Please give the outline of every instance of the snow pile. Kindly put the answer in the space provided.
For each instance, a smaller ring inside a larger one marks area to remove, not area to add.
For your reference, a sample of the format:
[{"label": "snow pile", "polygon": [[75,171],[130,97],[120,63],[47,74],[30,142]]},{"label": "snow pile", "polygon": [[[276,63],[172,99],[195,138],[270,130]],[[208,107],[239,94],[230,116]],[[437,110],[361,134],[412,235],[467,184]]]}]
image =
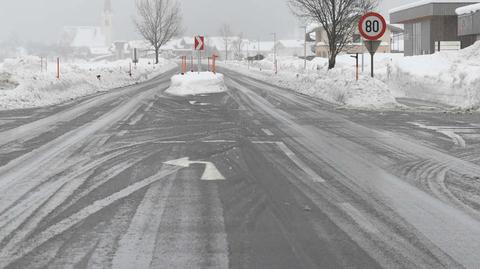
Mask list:
[{"label": "snow pile", "polygon": [[337,67],[332,70],[328,70],[328,60],[323,58],[316,58],[315,60],[307,62],[307,72],[304,71],[304,60],[293,57],[278,57],[279,74],[277,76],[273,75],[273,62],[271,58],[261,61],[253,63],[250,70],[245,70],[244,63],[231,63],[228,67],[268,82],[282,87],[291,89],[297,92],[314,97],[319,98],[332,103],[351,108],[372,109],[392,108],[400,106],[397,102],[385,83],[377,79],[373,79],[367,76],[362,76],[358,82],[355,78],[355,70],[352,64],[352,59],[348,56],[344,58],[339,57]]},{"label": "snow pile", "polygon": [[178,96],[182,96],[204,94],[226,92],[226,87],[224,81],[224,76],[221,74],[217,74],[210,72],[189,72],[183,75],[176,75],[172,77],[171,82],[171,87],[165,91],[167,94]]},{"label": "snow pile", "polygon": [[369,54],[364,54],[364,72],[360,74],[360,80],[355,82],[355,60],[348,55],[341,55],[337,57],[336,67],[332,70],[328,70],[328,60],[324,58],[317,58],[307,63],[307,71],[304,71],[304,60],[292,57],[278,57],[279,72],[278,76],[273,75],[273,62],[271,57],[259,62],[255,62],[250,65],[250,70],[246,70],[246,63],[242,62],[229,63],[228,67],[274,84],[281,86],[340,105],[355,108],[391,108],[400,105],[395,101],[395,97],[406,97],[444,104],[462,109],[475,109],[480,107],[480,41],[461,51],[440,52],[432,55],[405,57],[401,54],[385,54],[381,53],[375,55],[375,79],[369,78],[370,68],[370,58]]},{"label": "snow pile", "polygon": [[39,57],[31,56],[26,56],[21,58],[7,59],[0,65],[0,109],[11,109],[35,107],[57,104],[93,93],[134,84],[149,79],[174,67],[173,63],[162,59],[161,65],[153,65],[146,59],[141,59],[136,68],[132,67],[132,76],[129,75],[130,60],[122,60],[114,62],[88,62],[84,61],[61,63],[61,79],[56,79],[56,62],[48,62],[48,71],[41,71],[41,61]]},{"label": "snow pile", "polygon": [[433,55],[429,55],[397,58],[393,60],[387,66],[391,72],[383,76],[384,79],[397,96],[401,96],[431,101],[438,102],[464,109],[480,107],[480,41],[463,50],[456,52],[440,52]]}]

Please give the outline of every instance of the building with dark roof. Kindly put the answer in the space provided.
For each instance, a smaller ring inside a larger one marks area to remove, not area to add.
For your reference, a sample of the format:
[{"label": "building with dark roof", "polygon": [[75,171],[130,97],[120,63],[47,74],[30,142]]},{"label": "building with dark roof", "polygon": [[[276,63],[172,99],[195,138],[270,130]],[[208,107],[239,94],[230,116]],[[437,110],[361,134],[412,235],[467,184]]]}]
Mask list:
[{"label": "building with dark roof", "polygon": [[438,0],[424,0],[418,2],[406,5],[390,10],[390,19],[391,23],[404,24],[404,52],[406,56],[427,54],[431,54],[439,50],[439,45],[443,42],[447,43],[458,42],[459,47],[463,48],[473,44],[472,38],[458,35],[458,18],[456,12],[458,8],[480,2],[480,0],[462,0],[458,1]]}]

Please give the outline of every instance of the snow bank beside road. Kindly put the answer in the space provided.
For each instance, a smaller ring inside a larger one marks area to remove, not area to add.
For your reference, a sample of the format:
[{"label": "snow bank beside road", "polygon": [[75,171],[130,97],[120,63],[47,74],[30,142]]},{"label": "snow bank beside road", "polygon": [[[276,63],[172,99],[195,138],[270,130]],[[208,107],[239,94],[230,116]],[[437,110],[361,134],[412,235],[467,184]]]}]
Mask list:
[{"label": "snow bank beside road", "polygon": [[328,71],[328,61],[322,58],[318,58],[313,61],[307,62],[307,71],[304,73],[304,61],[294,57],[282,57],[278,59],[279,75],[274,75],[272,70],[273,64],[271,59],[267,59],[253,64],[251,70],[246,70],[244,63],[230,63],[227,67],[279,86],[291,89],[297,92],[324,100],[339,105],[351,108],[372,109],[394,108],[400,106],[396,101],[393,95],[382,81],[365,76],[358,81],[355,80],[355,74],[352,66],[347,64],[343,64],[341,59],[339,59],[338,67],[333,70]]},{"label": "snow bank beside road", "polygon": [[456,52],[441,52],[431,55],[396,58],[389,63],[391,74],[383,74],[383,78],[387,83],[395,94],[400,97],[407,97],[442,103],[463,109],[478,108],[480,104],[480,42],[477,43],[463,50]]},{"label": "snow bank beside road", "polygon": [[172,83],[170,88],[166,90],[166,93],[177,96],[183,96],[203,94],[226,92],[226,87],[224,82],[224,78],[222,74],[216,74],[209,72],[189,72],[184,75],[176,75],[171,78]]},{"label": "snow bank beside road", "polygon": [[324,58],[317,58],[307,63],[307,71],[303,71],[304,61],[293,57],[278,57],[279,72],[278,76],[273,76],[273,62],[270,58],[251,64],[251,70],[247,70],[246,63],[229,63],[229,67],[275,84],[337,104],[355,108],[370,108],[375,109],[399,106],[395,99],[397,97],[406,97],[444,104],[461,109],[478,109],[480,105],[480,42],[477,43],[463,50],[455,52],[441,52],[431,55],[405,57],[401,54],[376,54],[375,59],[375,79],[369,78],[370,62],[370,56],[365,53],[364,62],[364,72],[360,77],[360,82],[355,82],[355,60],[348,55],[340,55],[337,59],[337,66],[332,70],[328,70],[328,61]]},{"label": "snow bank beside road", "polygon": [[[141,59],[136,69],[133,69],[132,77],[129,76],[129,60],[124,60],[113,62],[89,62],[61,63],[61,79],[56,79],[55,63],[51,62],[48,63],[49,72],[41,72],[40,67],[40,58],[32,56],[13,59],[6,59],[0,66],[0,109],[12,109],[36,107],[51,105],[60,103],[100,91],[107,91],[114,88],[130,85],[147,80],[175,66],[173,63],[163,60],[160,65],[149,64],[148,59]],[[96,78],[98,74],[101,76],[100,80]]]}]

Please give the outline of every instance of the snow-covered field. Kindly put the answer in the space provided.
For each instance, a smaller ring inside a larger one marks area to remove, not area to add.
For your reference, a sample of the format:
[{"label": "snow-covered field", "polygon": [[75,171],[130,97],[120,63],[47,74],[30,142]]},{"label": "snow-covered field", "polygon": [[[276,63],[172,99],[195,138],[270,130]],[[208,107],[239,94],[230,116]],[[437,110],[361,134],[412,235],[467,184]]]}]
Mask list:
[{"label": "snow-covered field", "polygon": [[370,78],[370,55],[364,54],[364,72],[360,74],[360,81],[355,81],[355,59],[347,55],[342,55],[337,58],[337,66],[332,70],[328,70],[328,60],[323,58],[317,58],[307,63],[307,71],[303,71],[304,61],[294,57],[278,57],[279,75],[273,76],[273,65],[271,57],[259,62],[254,62],[248,71],[245,62],[229,62],[228,67],[280,86],[284,87],[337,104],[348,107],[372,109],[400,107],[394,98],[399,97],[406,97],[441,103],[463,109],[478,108],[480,104],[480,41],[474,45],[458,52],[442,52],[432,55],[405,57],[401,54],[376,54],[375,59],[375,79]]},{"label": "snow-covered field", "polygon": [[[56,104],[101,91],[107,91],[114,88],[130,85],[147,80],[167,70],[175,67],[174,63],[163,59],[159,65],[150,64],[152,60],[141,59],[136,68],[132,67],[132,77],[129,76],[129,60],[122,60],[114,62],[88,62],[84,61],[61,63],[61,79],[56,79],[56,68],[54,62],[48,62],[48,71],[41,71],[41,61],[39,57],[31,56],[13,59],[6,59],[0,66],[0,110],[11,109],[36,107]],[[99,74],[100,79],[96,78]]]},{"label": "snow-covered field", "polygon": [[171,80],[172,82],[170,88],[166,90],[166,93],[173,95],[180,96],[195,95],[202,94],[215,93],[226,92],[226,87],[224,81],[224,76],[221,74],[216,74],[209,72],[188,72],[183,75],[177,75],[173,76]]}]

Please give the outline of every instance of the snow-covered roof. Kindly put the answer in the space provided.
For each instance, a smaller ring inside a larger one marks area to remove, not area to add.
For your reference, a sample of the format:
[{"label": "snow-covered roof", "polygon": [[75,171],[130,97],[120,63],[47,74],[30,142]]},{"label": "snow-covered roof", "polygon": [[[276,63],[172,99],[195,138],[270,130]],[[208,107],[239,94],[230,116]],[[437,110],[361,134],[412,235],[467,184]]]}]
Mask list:
[{"label": "snow-covered roof", "polygon": [[101,28],[102,27],[88,26],[68,26],[63,28],[62,38],[61,42],[64,44],[73,48],[88,48],[92,54],[102,54],[109,53],[109,47],[111,47],[107,45],[107,39]]},{"label": "snow-covered roof", "polygon": [[302,48],[304,47],[305,41],[303,40],[279,40],[278,43],[284,47],[287,48]]},{"label": "snow-covered roof", "polygon": [[314,31],[321,26],[319,23],[310,23],[307,27],[307,32],[309,32],[309,33]]},{"label": "snow-covered roof", "polygon": [[75,47],[90,47],[88,48],[97,47],[106,47],[106,37],[102,31],[100,27],[91,27],[86,26],[82,27],[66,27],[65,30],[67,31],[71,31],[74,36],[70,46]]},{"label": "snow-covered roof", "polygon": [[390,14],[401,11],[413,8],[418,7],[429,4],[444,3],[477,3],[480,1],[478,0],[423,0],[419,1],[408,4],[403,5],[389,10]]},{"label": "snow-covered roof", "polygon": [[473,13],[477,11],[480,11],[480,3],[478,3],[476,4],[470,5],[458,8],[457,10],[456,8],[456,13],[459,15],[465,15],[463,14]]}]

